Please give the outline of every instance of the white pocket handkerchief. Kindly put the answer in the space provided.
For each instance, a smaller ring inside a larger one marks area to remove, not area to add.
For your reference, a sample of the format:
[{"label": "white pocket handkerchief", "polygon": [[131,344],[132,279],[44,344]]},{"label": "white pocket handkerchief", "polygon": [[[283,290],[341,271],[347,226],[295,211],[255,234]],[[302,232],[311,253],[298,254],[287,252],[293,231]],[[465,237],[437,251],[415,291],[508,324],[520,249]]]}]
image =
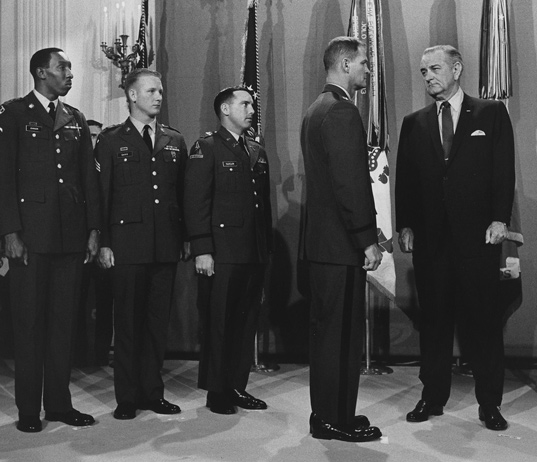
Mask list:
[{"label": "white pocket handkerchief", "polygon": [[475,131],[470,135],[473,136],[486,136],[485,132],[481,130],[477,130]]}]

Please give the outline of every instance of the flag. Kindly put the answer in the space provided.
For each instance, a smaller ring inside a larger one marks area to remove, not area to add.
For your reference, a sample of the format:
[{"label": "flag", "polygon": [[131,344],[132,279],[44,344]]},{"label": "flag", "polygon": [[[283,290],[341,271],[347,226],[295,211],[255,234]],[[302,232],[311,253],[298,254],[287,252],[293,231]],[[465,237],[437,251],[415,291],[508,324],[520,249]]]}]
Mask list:
[{"label": "flag", "polygon": [[[508,9],[506,0],[484,0],[482,13],[481,30],[479,86],[480,98],[502,100],[508,107],[508,99],[512,94],[511,63],[509,35],[509,24]],[[502,254],[500,268],[501,292],[501,299],[505,309],[504,322],[506,322],[510,315],[521,305],[522,298],[521,270],[518,249],[524,242],[520,224],[520,217],[516,190],[510,226],[508,230],[508,237],[502,244]]]},{"label": "flag", "polygon": [[140,21],[138,38],[137,43],[139,48],[138,51],[138,61],[135,68],[147,68],[149,65],[148,59],[147,38],[148,12],[148,0],[142,0],[141,9],[141,14]]},{"label": "flag", "polygon": [[378,241],[383,253],[382,263],[376,271],[368,273],[368,280],[391,300],[395,300],[395,269],[393,255],[393,242],[390,188],[390,174],[387,154],[389,150],[389,142],[386,97],[385,67],[382,25],[382,13],[380,0],[352,0],[348,34],[359,39],[367,45],[370,72],[368,86],[356,94],[355,102],[360,111],[367,134],[367,139],[369,154],[369,166],[372,186],[377,214],[377,225]]},{"label": "flag", "polygon": [[252,128],[255,133],[250,133],[251,137],[259,141],[262,136],[261,118],[260,109],[260,102],[259,63],[259,52],[257,36],[257,14],[258,0],[247,0],[247,8],[248,12],[246,21],[244,34],[242,40],[242,55],[241,84],[252,91],[254,95],[254,106],[255,112],[252,123]]}]

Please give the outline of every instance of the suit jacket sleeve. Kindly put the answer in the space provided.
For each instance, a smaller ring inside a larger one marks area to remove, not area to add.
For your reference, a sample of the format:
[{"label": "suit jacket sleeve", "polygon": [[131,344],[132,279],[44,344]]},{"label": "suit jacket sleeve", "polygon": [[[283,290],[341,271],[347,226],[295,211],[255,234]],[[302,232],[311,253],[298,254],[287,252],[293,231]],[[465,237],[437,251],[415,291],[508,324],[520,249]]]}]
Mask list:
[{"label": "suit jacket sleeve", "polygon": [[97,163],[100,191],[102,216],[101,243],[101,247],[111,247],[110,228],[111,197],[112,193],[113,164],[112,159],[112,151],[108,142],[108,138],[101,133],[98,138],[94,153]]},{"label": "suit jacket sleeve", "polygon": [[184,197],[184,209],[187,237],[191,244],[191,252],[194,257],[205,254],[211,254],[215,251],[211,225],[212,221],[212,210],[214,183],[214,153],[206,140],[200,138],[191,149],[189,157],[186,162]]},{"label": "suit jacket sleeve", "polygon": [[420,184],[418,176],[418,169],[413,166],[409,154],[409,133],[412,122],[408,117],[404,118],[401,130],[397,155],[396,180],[395,191],[396,213],[396,229],[398,232],[403,228],[410,228],[414,230],[418,222],[417,213],[419,213],[420,195]]},{"label": "suit jacket sleeve", "polygon": [[514,197],[515,179],[514,144],[514,137],[511,122],[506,107],[502,102],[498,102],[497,106],[498,110],[494,127],[492,149],[493,173],[493,221],[498,221],[503,222],[509,225],[511,216]]},{"label": "suit jacket sleeve", "polygon": [[357,108],[353,104],[346,102],[336,102],[326,116],[321,126],[324,149],[328,154],[329,172],[339,214],[353,244],[357,249],[363,249],[377,242],[376,213],[372,194],[368,158],[367,145],[361,119]]},{"label": "suit jacket sleeve", "polygon": [[19,209],[17,193],[17,166],[18,144],[18,129],[15,116],[11,112],[9,106],[0,106],[5,109],[0,115],[0,236],[23,230],[19,213]]}]

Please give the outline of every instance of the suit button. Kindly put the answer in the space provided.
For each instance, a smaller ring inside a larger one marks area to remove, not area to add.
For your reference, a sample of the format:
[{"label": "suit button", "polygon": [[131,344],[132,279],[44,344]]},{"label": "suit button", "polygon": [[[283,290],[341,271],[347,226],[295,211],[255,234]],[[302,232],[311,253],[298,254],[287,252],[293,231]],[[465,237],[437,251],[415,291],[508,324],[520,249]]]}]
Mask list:
[{"label": "suit button", "polygon": [[255,183],[255,179],[252,179],[252,183],[256,184]]},{"label": "suit button", "polygon": [[120,220],[119,224],[120,222],[120,224],[124,224],[124,220]]},{"label": "suit button", "polygon": [[36,135],[35,133],[34,133],[32,133],[32,137],[34,137],[35,139]]},{"label": "suit button", "polygon": [[124,162],[127,162],[128,161],[127,158],[124,158]]},{"label": "suit button", "polygon": [[257,192],[255,191],[254,190],[254,195],[258,196],[257,195]]},{"label": "suit button", "polygon": [[153,185],[153,189],[157,190],[158,189],[158,185]]},{"label": "suit button", "polygon": [[20,200],[21,203],[25,201],[24,197],[23,199],[22,197]]},{"label": "suit button", "polygon": [[255,204],[255,207],[258,208],[259,208],[259,204]]},{"label": "suit button", "polygon": [[225,225],[222,223],[220,225],[221,228],[224,228]]},{"label": "suit button", "polygon": [[61,151],[60,147],[59,149],[58,147],[56,150],[57,153],[60,153]]},{"label": "suit button", "polygon": [[61,138],[60,137],[59,134],[56,134],[55,137],[57,139]]},{"label": "suit button", "polygon": [[159,202],[159,199],[155,199],[154,203],[155,201],[155,204],[159,204],[160,200]]},{"label": "suit button", "polygon": [[154,162],[155,162],[156,158],[155,160],[155,156],[154,158],[153,156],[151,160]]},{"label": "suit button", "polygon": [[59,169],[63,168],[62,167],[62,166],[59,162],[57,165],[58,170]]},{"label": "suit button", "polygon": [[155,172],[154,170],[152,173],[153,176],[156,176],[157,174],[156,170]]}]

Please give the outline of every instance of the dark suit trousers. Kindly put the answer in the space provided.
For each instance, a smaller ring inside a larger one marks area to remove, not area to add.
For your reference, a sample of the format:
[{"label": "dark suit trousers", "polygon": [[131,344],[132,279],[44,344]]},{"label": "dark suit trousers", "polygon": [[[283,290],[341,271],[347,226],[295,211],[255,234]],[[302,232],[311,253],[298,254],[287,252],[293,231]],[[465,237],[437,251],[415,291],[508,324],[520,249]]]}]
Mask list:
[{"label": "dark suit trousers", "polygon": [[71,350],[74,328],[79,302],[84,255],[80,253],[68,254],[41,254],[29,253],[28,267],[20,263],[12,263],[10,270],[11,300],[15,350],[15,398],[20,415],[38,415],[41,410],[41,396],[45,411],[54,412],[69,412],[72,408],[69,386],[71,367]]},{"label": "dark suit trousers", "polygon": [[310,392],[312,411],[325,421],[335,424],[349,424],[353,422],[356,408],[360,374],[361,359],[363,346],[363,333],[365,282],[366,276],[365,271],[359,267],[308,262],[311,294],[310,321]]},{"label": "dark suit trousers", "polygon": [[256,329],[264,277],[265,265],[259,264],[215,264],[215,274],[211,277],[200,276],[198,286],[198,306],[203,327],[198,382],[199,387],[209,391],[220,392],[230,389],[245,390],[253,360]]},{"label": "dark suit trousers", "polygon": [[499,245],[492,249],[489,255],[473,258],[464,258],[458,253],[455,245],[448,239],[433,259],[414,251],[413,259],[420,306],[420,344],[422,364],[420,371],[420,378],[424,386],[422,394],[422,399],[442,405],[446,404],[450,395],[454,331],[456,326],[461,352],[468,358],[474,374],[476,399],[480,405],[500,405],[502,400],[504,375],[502,317],[499,301]]},{"label": "dark suit trousers", "polygon": [[137,403],[144,400],[155,400],[163,398],[164,386],[161,375],[166,347],[173,286],[177,267],[176,263],[152,263],[154,264],[117,265],[113,268],[114,300],[114,326],[115,330],[114,349],[114,384],[117,403]]}]

